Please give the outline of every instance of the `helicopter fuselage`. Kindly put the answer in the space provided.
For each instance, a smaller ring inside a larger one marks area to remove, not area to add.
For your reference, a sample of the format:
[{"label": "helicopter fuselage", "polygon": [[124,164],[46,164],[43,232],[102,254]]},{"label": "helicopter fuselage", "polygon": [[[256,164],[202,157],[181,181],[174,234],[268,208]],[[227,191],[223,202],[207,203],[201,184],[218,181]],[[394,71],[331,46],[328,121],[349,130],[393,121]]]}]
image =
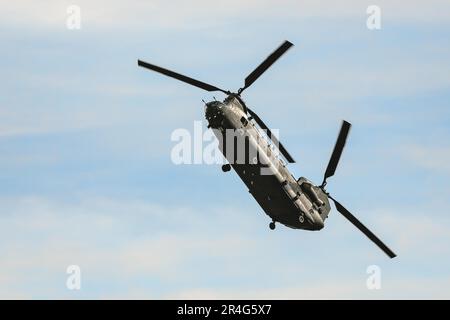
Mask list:
[{"label": "helicopter fuselage", "polygon": [[189,84],[209,92],[223,92],[228,96],[223,102],[213,101],[206,103],[205,115],[208,122],[208,127],[212,129],[219,142],[219,149],[229,163],[222,166],[222,171],[227,172],[233,168],[247,186],[249,191],[272,221],[269,225],[270,229],[275,229],[275,223],[279,222],[291,228],[310,230],[321,230],[324,226],[324,222],[330,211],[329,199],[333,201],[337,210],[341,214],[371,240],[391,258],[397,255],[366,227],[348,210],[328,193],[325,188],[328,179],[334,175],[347,139],[351,124],[344,120],[324,175],[322,184],[318,186],[313,185],[310,181],[302,177],[296,180],[287,168],[279,153],[290,163],[296,162],[287,150],[258,115],[248,107],[241,98],[241,94],[249,87],[276,61],[294,44],[286,40],[247,76],[244,81],[244,85],[235,93],[138,59],[138,65],[142,67]]},{"label": "helicopter fuselage", "polygon": [[223,155],[245,184],[252,195],[264,211],[274,222],[278,222],[295,229],[318,230],[322,229],[331,207],[327,195],[320,188],[315,186],[305,178],[295,179],[279,155],[278,149],[271,140],[266,137],[265,133],[253,120],[251,116],[247,116],[245,103],[238,96],[230,95],[222,102],[214,101],[207,103],[205,113],[209,128],[211,128],[219,141],[219,148]]}]

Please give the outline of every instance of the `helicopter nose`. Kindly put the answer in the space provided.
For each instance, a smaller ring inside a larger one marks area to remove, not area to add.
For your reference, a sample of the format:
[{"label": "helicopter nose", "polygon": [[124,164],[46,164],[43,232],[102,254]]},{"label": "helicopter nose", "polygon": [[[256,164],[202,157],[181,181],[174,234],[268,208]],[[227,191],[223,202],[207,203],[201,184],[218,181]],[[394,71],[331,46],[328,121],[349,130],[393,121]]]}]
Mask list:
[{"label": "helicopter nose", "polygon": [[212,101],[207,103],[206,104],[206,108],[209,109],[219,109],[220,106],[221,108],[222,103],[218,101]]},{"label": "helicopter nose", "polygon": [[206,108],[205,112],[206,118],[212,127],[216,127],[219,126],[222,120],[223,116],[223,112],[222,107],[223,109],[223,105],[221,102],[217,101],[211,101],[213,102],[206,103]]}]

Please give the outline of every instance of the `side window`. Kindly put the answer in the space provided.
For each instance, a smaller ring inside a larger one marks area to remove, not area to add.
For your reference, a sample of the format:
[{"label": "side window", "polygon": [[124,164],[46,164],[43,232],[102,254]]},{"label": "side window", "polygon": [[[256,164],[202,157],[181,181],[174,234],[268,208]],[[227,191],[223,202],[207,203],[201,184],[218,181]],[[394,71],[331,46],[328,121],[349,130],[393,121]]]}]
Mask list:
[{"label": "side window", "polygon": [[245,117],[241,117],[241,120],[240,118],[241,123],[245,126],[247,126],[248,122],[248,121]]}]

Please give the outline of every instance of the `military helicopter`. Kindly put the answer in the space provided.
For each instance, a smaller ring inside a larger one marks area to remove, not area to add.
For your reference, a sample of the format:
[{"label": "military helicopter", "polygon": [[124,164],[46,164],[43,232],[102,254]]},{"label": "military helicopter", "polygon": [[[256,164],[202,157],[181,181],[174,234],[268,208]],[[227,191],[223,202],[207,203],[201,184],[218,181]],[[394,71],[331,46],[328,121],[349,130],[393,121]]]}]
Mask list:
[{"label": "military helicopter", "polygon": [[[351,125],[348,121],[343,121],[336,143],[324,175],[322,185],[315,185],[303,176],[296,180],[286,166],[286,162],[295,163],[293,158],[282,144],[257,114],[247,106],[241,97],[242,93],[256,81],[268,68],[293,46],[291,42],[285,41],[272,53],[253,71],[245,79],[244,86],[236,92],[232,92],[155,65],[139,60],[138,65],[210,92],[219,91],[225,94],[226,98],[222,102],[214,100],[205,104],[205,115],[208,122],[208,128],[212,129],[219,142],[219,148],[228,162],[221,167],[224,172],[228,172],[233,168],[248,188],[252,195],[264,211],[272,220],[269,225],[270,229],[274,230],[277,222],[294,229],[315,230],[322,229],[331,209],[329,200],[333,201],[337,210],[391,258],[397,256],[379,238],[366,227],[352,214],[326,191],[327,179],[333,176],[344,148]],[[244,137],[244,161],[236,161],[238,155],[236,143],[229,148],[231,140],[235,141],[240,138]]]}]

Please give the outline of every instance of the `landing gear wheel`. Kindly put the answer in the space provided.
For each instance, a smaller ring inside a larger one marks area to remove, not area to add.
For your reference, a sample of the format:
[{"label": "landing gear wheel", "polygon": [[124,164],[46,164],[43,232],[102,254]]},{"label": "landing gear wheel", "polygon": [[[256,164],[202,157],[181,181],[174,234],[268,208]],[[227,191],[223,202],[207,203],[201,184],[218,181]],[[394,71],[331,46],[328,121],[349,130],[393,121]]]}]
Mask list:
[{"label": "landing gear wheel", "polygon": [[274,230],[276,226],[275,224],[276,223],[272,221],[269,225],[269,228],[272,230]]},{"label": "landing gear wheel", "polygon": [[229,164],[226,164],[222,165],[222,171],[225,172],[229,172],[231,169],[231,165]]}]

